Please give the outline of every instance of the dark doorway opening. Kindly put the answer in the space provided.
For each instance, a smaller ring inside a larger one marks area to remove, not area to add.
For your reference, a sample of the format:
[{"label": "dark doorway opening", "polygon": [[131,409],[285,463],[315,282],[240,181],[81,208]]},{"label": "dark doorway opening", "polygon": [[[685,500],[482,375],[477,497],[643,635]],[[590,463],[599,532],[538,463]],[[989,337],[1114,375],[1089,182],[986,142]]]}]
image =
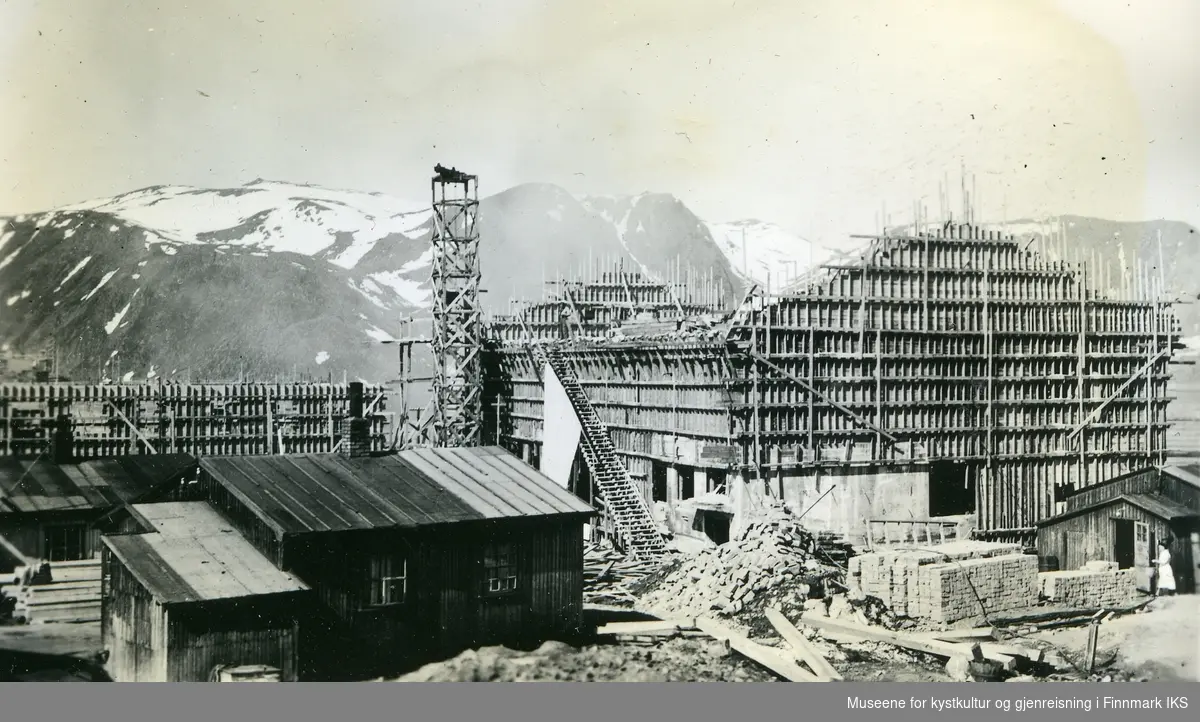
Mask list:
[{"label": "dark doorway opening", "polygon": [[679,481],[679,496],[680,500],[686,500],[691,499],[696,496],[694,483],[696,471],[693,467],[685,466],[678,466],[677,470]]},{"label": "dark doorway opening", "polygon": [[1115,542],[1114,555],[1120,569],[1127,569],[1135,567],[1135,529],[1133,520],[1118,520],[1113,520],[1115,525]]},{"label": "dark doorway opening", "polygon": [[712,541],[718,545],[727,543],[730,538],[730,529],[732,516],[730,514],[708,510],[698,510],[695,519],[694,529],[703,533]]},{"label": "dark doorway opening", "polygon": [[589,503],[593,501],[592,479],[581,447],[576,453],[572,466],[572,472],[570,478],[570,491],[583,500]]},{"label": "dark doorway opening", "polygon": [[658,462],[652,462],[651,476],[652,490],[652,500],[656,502],[660,501],[664,502],[667,501],[667,469],[666,465]]},{"label": "dark doorway opening", "polygon": [[929,467],[929,508],[931,517],[962,515],[975,513],[975,487],[974,480],[966,464],[949,461],[933,461]]}]

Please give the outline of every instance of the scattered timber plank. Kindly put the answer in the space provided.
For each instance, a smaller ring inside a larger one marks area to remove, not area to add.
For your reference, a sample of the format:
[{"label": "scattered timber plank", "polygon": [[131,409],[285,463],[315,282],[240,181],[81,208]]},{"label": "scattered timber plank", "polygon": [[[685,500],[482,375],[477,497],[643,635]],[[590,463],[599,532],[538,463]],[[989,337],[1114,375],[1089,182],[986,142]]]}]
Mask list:
[{"label": "scattered timber plank", "polygon": [[944,657],[963,656],[963,650],[960,645],[925,639],[917,636],[869,628],[858,624],[803,614],[797,622],[813,628],[823,633],[827,632],[848,637],[857,641],[876,641],[928,654]]},{"label": "scattered timber plank", "polygon": [[613,622],[602,626],[597,629],[597,634],[610,635],[639,635],[673,633],[696,630],[695,623],[651,620],[649,621]]},{"label": "scattered timber plank", "polygon": [[714,620],[702,617],[696,620],[697,627],[713,638],[726,643],[734,650],[791,682],[814,682],[819,681],[818,677],[805,671],[795,662],[786,658],[776,650],[754,642]]},{"label": "scattered timber plank", "polygon": [[767,618],[783,638],[793,649],[799,660],[803,662],[823,681],[839,681],[843,679],[837,671],[781,612],[773,609],[766,609]]},{"label": "scattered timber plank", "polygon": [[[949,659],[958,658],[971,658],[973,649],[969,646],[927,639],[917,635],[868,628],[854,623],[831,619],[804,615],[799,619],[799,623],[814,628],[825,634],[842,635],[853,638],[884,643],[906,649]],[[1008,666],[1016,664],[1009,655],[991,654],[984,650],[987,659]]]},{"label": "scattered timber plank", "polygon": [[616,560],[609,562],[599,573],[596,579],[597,581],[605,579],[612,570],[614,565],[616,564]]},{"label": "scattered timber plank", "polygon": [[923,635],[935,640],[946,641],[971,640],[996,639],[996,631],[994,627],[981,627],[979,628],[952,630],[948,630],[928,633]]}]

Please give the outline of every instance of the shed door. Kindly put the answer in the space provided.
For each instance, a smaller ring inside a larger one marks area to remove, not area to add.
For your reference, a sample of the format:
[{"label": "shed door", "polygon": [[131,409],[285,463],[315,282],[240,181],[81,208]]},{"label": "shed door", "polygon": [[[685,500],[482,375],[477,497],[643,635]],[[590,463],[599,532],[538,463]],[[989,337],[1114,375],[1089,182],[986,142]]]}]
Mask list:
[{"label": "shed door", "polygon": [[1148,525],[1141,522],[1134,522],[1134,566],[1136,570],[1137,584],[1139,588],[1145,591],[1151,591],[1151,574],[1150,557],[1152,541]]}]

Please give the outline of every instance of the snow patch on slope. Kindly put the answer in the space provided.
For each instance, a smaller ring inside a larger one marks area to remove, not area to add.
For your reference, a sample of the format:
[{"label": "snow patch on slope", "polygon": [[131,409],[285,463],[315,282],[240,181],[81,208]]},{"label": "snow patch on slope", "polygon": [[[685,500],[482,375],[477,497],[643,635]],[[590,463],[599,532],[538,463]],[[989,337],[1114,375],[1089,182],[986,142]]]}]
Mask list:
[{"label": "snow patch on slope", "polygon": [[391,289],[405,301],[413,305],[422,306],[427,302],[431,294],[429,290],[422,287],[424,282],[404,277],[403,272],[381,272],[370,275],[363,284],[370,282],[375,293],[381,293],[378,283]]},{"label": "snow patch on slope", "polygon": [[114,269],[103,276],[99,283],[94,288],[81,298],[81,301],[87,301],[106,285],[111,278],[120,270],[118,269]]},{"label": "snow patch on slope", "polygon": [[70,279],[85,267],[92,260],[92,256],[87,256],[73,267],[62,280],[59,285],[55,288],[55,292],[59,291]]},{"label": "snow patch on slope", "polygon": [[[400,200],[380,195],[266,181],[258,181],[235,189],[209,190],[185,186],[159,186],[111,198],[78,204],[63,210],[90,210],[108,213],[128,224],[154,230],[163,240],[180,244],[214,243],[314,255],[336,243],[338,234],[350,234],[354,240],[331,261],[344,268],[353,268],[381,239],[393,234],[415,238],[433,215],[427,204]],[[162,242],[147,232],[148,242]]]}]

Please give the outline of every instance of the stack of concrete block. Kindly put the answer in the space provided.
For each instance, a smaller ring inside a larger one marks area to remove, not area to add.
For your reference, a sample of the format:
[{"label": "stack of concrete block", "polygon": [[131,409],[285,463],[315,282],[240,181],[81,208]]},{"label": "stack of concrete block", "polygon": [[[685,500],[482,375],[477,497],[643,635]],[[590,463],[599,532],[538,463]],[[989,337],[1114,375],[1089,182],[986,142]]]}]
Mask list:
[{"label": "stack of concrete block", "polygon": [[[1134,569],[1115,569],[1115,563],[1101,563],[1089,568],[1068,571],[1048,572],[1039,574],[1041,594],[1055,603],[1065,606],[1080,608],[1121,608],[1135,604],[1140,595],[1136,583],[1136,573]],[[1095,568],[1103,565],[1108,568]]]},{"label": "stack of concrete block", "polygon": [[987,616],[994,613],[1026,608],[1036,603],[1038,598],[1038,562],[1035,556],[1020,554],[1010,554],[1002,556],[969,559],[921,566],[918,573],[919,596],[917,616],[937,622],[950,623],[966,619]]},{"label": "stack of concrete block", "polygon": [[899,547],[851,558],[849,565],[849,583],[865,594],[879,599],[898,615],[933,619],[944,623],[993,612],[1023,608],[1037,602],[1037,558],[1021,554],[1019,545],[960,540],[944,544],[915,547]]}]

